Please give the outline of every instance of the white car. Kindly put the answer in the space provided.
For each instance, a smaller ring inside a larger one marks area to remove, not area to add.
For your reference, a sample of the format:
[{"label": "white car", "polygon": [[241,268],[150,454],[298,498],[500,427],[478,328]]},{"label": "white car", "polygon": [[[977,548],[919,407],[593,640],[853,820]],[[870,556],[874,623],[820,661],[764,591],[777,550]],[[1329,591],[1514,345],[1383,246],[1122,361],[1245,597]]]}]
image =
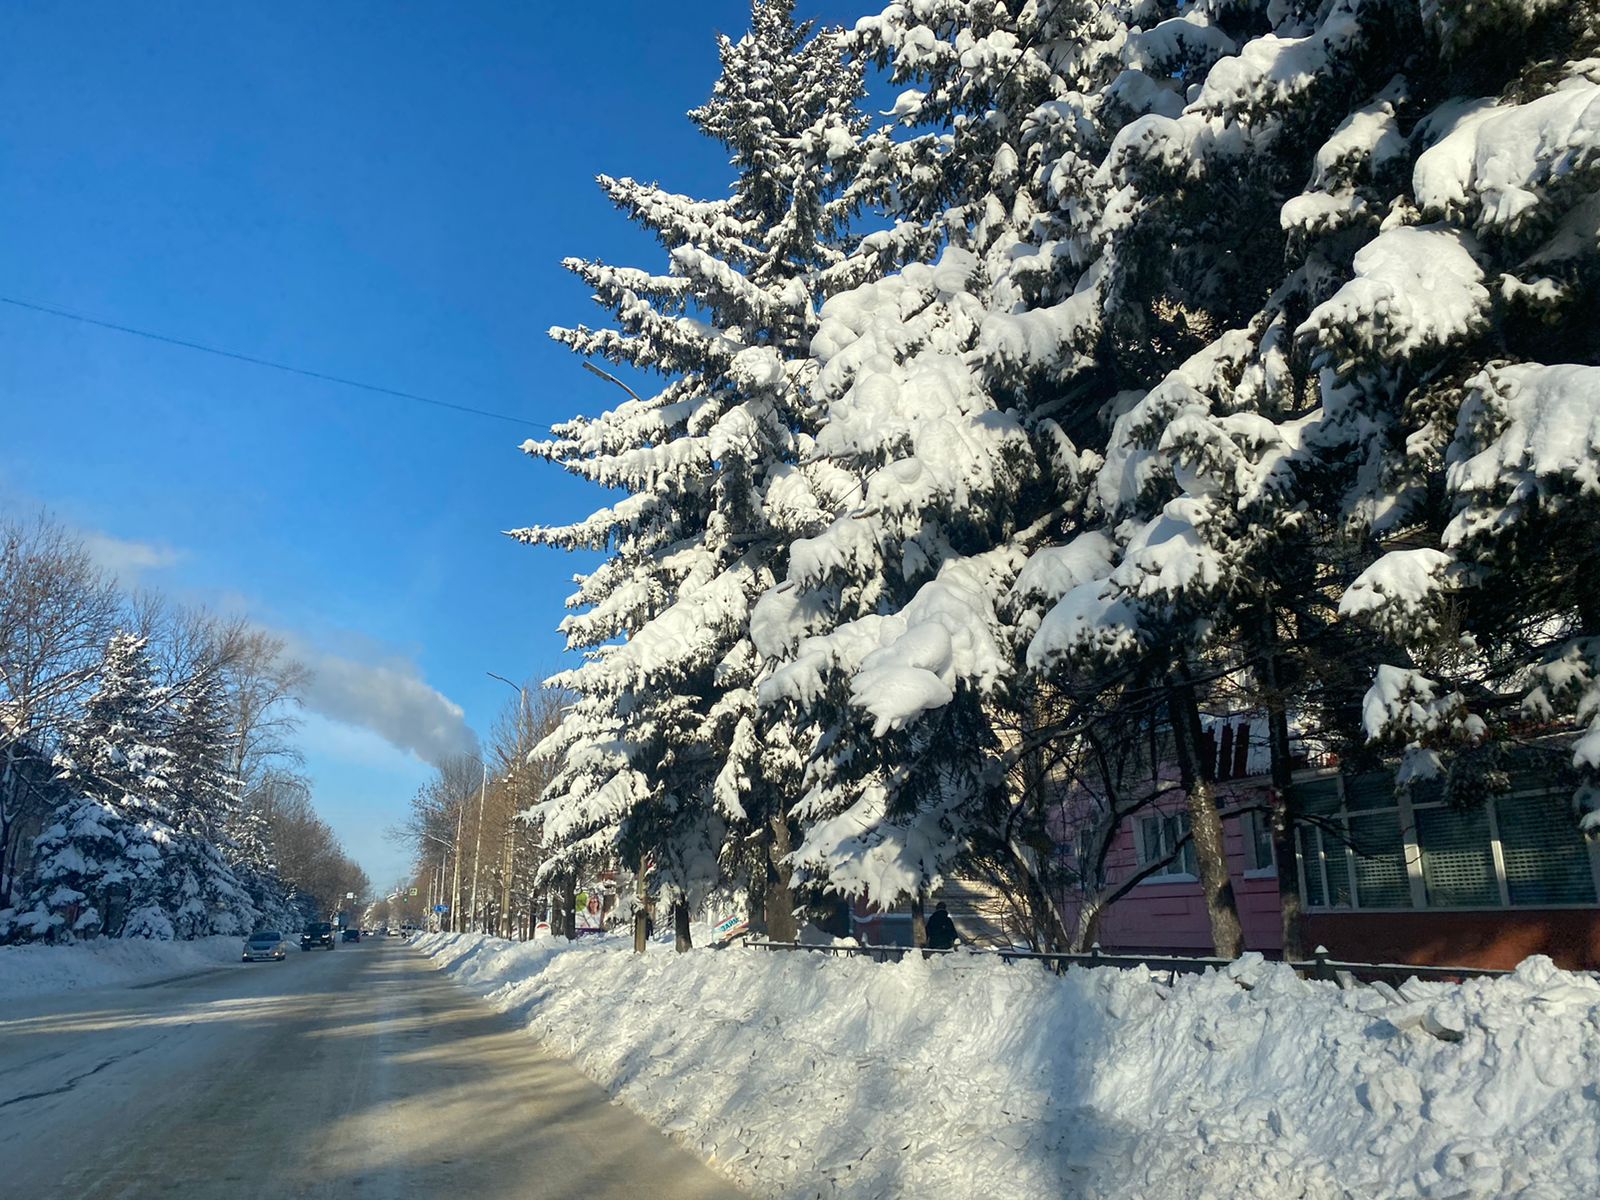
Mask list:
[{"label": "white car", "polygon": [[241,961],[285,961],[286,942],[281,932],[273,930],[263,930],[252,933],[244,943]]}]

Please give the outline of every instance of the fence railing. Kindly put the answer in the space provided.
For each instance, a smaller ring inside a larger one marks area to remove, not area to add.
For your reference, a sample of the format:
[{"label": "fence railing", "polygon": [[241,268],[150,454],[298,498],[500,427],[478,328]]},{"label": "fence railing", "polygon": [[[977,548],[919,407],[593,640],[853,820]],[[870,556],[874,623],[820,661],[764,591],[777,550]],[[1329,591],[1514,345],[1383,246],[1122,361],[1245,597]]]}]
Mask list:
[{"label": "fence railing", "polygon": [[[891,945],[866,945],[856,946],[747,940],[744,945],[770,951],[798,951],[843,956],[865,956],[879,962],[898,961],[912,953],[928,958],[956,953],[991,955],[1007,962],[1035,961],[1059,974],[1070,966],[1132,968],[1141,967],[1173,976],[1225,969],[1236,960],[1214,957],[1113,954],[1103,953],[1097,945],[1083,953],[1063,953],[1014,950],[950,950]],[[1336,982],[1344,986],[1374,981],[1401,982],[1414,977],[1423,980],[1458,981],[1469,978],[1505,976],[1509,971],[1474,967],[1354,962],[1333,959],[1321,946],[1310,959],[1287,964],[1306,977]]]}]

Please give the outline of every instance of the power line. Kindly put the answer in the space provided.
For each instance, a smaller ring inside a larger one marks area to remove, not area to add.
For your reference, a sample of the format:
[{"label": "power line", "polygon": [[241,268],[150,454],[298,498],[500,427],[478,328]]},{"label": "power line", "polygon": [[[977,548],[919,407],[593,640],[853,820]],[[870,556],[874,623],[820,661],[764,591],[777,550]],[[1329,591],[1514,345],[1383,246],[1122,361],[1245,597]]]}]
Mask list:
[{"label": "power line", "polygon": [[549,426],[527,421],[522,418],[303,368],[284,363],[92,317],[79,313],[0,295],[0,302],[15,307],[246,363],[321,381],[463,413],[514,423],[525,428],[549,429]]}]

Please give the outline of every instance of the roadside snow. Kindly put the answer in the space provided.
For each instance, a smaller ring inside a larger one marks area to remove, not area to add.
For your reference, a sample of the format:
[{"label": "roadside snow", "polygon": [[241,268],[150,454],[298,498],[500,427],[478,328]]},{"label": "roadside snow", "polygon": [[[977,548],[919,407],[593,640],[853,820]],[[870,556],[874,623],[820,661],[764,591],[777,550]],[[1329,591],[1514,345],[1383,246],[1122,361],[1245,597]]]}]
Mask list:
[{"label": "roadside snow", "polygon": [[201,971],[239,960],[242,938],[235,936],[220,936],[190,941],[163,942],[144,939],[99,939],[68,946],[26,945],[0,947],[0,999],[147,982]]},{"label": "roadside snow", "polygon": [[1600,1196],[1600,982],[1530,958],[1511,979],[1340,991],[1249,955],[1227,975],[1180,979],[1171,989],[1141,971],[1073,970],[1062,978],[976,954],[894,964],[747,949],[676,954],[659,942],[639,958],[625,939],[519,944],[471,935],[431,935],[415,945],[440,968],[527,1024],[531,1033],[756,1194],[770,1197],[942,1195],[1166,1200],[1186,1197],[1555,1198]]}]

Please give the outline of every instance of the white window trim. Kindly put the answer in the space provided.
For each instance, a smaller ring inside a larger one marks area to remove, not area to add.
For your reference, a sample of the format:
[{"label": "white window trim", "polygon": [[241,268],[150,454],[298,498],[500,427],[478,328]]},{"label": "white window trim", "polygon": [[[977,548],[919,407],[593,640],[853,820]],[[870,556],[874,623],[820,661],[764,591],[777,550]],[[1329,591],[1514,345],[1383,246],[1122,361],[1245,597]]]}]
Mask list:
[{"label": "white window trim", "polygon": [[[1169,818],[1183,817],[1188,814],[1174,811],[1159,811],[1140,815],[1135,832],[1135,853],[1137,869],[1143,869],[1152,861],[1145,838],[1145,821],[1152,820],[1162,822]],[[1141,879],[1134,887],[1199,884],[1198,874],[1168,870]],[[1180,863],[1183,856],[1181,851],[1173,862]]]}]

